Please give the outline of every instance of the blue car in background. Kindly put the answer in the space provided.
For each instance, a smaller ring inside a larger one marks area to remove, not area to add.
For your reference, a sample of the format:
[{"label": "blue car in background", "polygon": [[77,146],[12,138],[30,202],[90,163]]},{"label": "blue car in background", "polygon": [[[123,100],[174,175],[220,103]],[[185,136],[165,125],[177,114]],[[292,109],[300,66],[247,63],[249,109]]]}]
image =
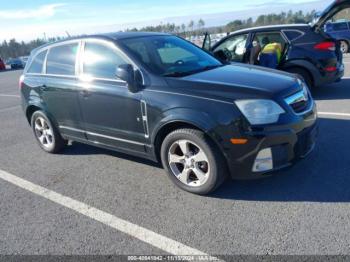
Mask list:
[{"label": "blue car in background", "polygon": [[342,20],[340,21],[332,22],[328,22],[325,26],[325,32],[326,32],[331,36],[337,40],[340,41],[341,45],[341,50],[344,54],[349,52],[350,42],[350,21]]}]

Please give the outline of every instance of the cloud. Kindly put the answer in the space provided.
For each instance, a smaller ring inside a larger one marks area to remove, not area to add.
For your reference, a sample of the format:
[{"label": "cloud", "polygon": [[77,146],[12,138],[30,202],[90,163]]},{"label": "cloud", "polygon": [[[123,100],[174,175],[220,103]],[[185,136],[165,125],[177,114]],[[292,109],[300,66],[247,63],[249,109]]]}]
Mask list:
[{"label": "cloud", "polygon": [[57,4],[44,5],[39,7],[35,9],[31,9],[13,10],[4,10],[0,11],[0,19],[24,19],[50,17],[54,16],[56,13],[58,8],[67,5],[63,3],[55,3]]}]

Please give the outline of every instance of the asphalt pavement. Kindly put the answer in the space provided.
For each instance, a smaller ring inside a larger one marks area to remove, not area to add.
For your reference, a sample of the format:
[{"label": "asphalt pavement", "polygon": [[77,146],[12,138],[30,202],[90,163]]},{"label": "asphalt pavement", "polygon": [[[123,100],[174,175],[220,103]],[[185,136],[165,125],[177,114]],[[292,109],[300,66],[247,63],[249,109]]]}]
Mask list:
[{"label": "asphalt pavement", "polygon": [[[43,152],[36,143],[30,128],[19,105],[18,81],[21,71],[0,72],[0,170],[22,180],[5,181],[0,175],[0,254],[20,254],[24,255],[42,254],[71,255],[98,254],[150,255],[175,253],[165,249],[162,240],[179,246],[179,250],[189,247],[206,254],[217,255],[251,254],[258,255],[323,255],[350,254],[350,148],[350,78],[345,78],[340,82],[317,89],[313,92],[320,114],[320,133],[317,146],[311,155],[291,168],[277,173],[269,178],[252,181],[229,181],[215,193],[206,197],[193,195],[180,190],[170,182],[161,166],[145,160],[77,143],[70,146],[61,154],[51,155]],[[350,57],[346,57],[346,77],[350,76]],[[104,224],[103,216],[109,217]]]}]

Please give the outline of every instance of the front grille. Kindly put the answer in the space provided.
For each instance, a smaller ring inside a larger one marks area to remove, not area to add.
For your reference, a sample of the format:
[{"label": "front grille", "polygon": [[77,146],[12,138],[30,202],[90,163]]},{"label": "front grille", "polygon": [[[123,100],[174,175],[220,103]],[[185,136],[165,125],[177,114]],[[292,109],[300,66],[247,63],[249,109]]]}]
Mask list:
[{"label": "front grille", "polygon": [[301,101],[290,104],[290,105],[294,111],[294,112],[299,113],[301,113],[307,110],[309,103],[308,101]]},{"label": "front grille", "polygon": [[292,108],[294,112],[299,114],[304,112],[309,109],[310,104],[312,101],[308,91],[307,88],[302,88],[304,89],[300,91],[291,96],[286,98],[285,100],[288,105]]}]

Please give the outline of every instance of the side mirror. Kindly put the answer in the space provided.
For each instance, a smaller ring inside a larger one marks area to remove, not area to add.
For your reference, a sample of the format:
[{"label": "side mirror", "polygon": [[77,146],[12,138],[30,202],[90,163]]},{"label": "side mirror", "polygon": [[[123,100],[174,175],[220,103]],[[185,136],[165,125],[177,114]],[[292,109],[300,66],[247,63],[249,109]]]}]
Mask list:
[{"label": "side mirror", "polygon": [[127,83],[127,86],[130,92],[135,93],[139,90],[140,86],[140,84],[135,78],[135,72],[133,66],[130,64],[123,64],[119,66],[118,66],[116,70],[116,76]]},{"label": "side mirror", "polygon": [[207,51],[210,52],[211,50],[211,38],[209,33],[207,32],[206,31],[202,47],[202,49]]}]

